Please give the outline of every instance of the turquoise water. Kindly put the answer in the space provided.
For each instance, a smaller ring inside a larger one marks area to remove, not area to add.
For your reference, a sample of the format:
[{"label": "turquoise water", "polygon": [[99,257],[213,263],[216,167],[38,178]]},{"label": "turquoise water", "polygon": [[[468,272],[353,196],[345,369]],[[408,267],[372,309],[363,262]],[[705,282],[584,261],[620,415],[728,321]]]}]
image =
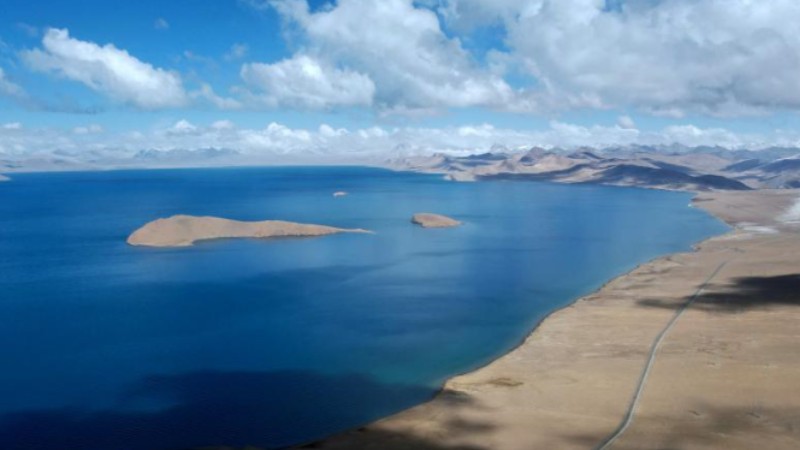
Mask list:
[{"label": "turquoise water", "polygon": [[[250,168],[35,174],[20,174],[0,186],[0,439],[1,449],[160,450],[216,445],[277,447],[310,440],[357,425],[427,400],[445,378],[481,365],[514,347],[543,317],[640,263],[666,253],[687,250],[692,243],[723,231],[726,226],[688,205],[691,195],[638,189],[517,182],[450,183],[433,176],[360,168]],[[213,241],[182,249],[133,248],[125,244],[126,235],[146,222],[177,213],[220,216],[244,220],[276,219],[371,229],[374,235],[347,234],[311,239]],[[409,224],[411,214],[424,211],[446,214],[466,222],[460,229],[424,230]],[[346,198],[332,198],[337,189],[351,192]]]}]

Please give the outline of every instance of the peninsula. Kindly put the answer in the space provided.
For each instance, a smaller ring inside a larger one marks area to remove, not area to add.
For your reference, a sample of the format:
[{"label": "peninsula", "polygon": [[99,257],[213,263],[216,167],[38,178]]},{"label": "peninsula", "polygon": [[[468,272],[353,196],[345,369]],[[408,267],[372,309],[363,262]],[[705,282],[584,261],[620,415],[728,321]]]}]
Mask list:
[{"label": "peninsula", "polygon": [[223,218],[204,216],[176,215],[171,217],[150,222],[133,232],[127,239],[127,243],[134,246],[167,247],[181,247],[190,246],[198,241],[229,238],[254,238],[258,239],[288,237],[313,237],[341,233],[370,233],[366,229],[347,229],[321,225],[272,220],[250,222],[233,220]]},{"label": "peninsula", "polygon": [[412,223],[419,225],[424,228],[442,228],[455,227],[461,225],[461,222],[446,216],[432,213],[418,213],[413,215],[412,219]]}]

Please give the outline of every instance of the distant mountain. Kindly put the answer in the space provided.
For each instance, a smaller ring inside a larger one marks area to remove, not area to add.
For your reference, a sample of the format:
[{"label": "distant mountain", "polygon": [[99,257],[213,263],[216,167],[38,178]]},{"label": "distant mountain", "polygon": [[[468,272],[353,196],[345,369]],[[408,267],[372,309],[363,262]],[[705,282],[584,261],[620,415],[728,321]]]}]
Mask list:
[{"label": "distant mountain", "polygon": [[693,176],[684,171],[680,171],[667,168],[654,168],[631,165],[619,164],[603,171],[590,181],[602,184],[650,187],[666,189],[683,190],[747,190],[751,188],[739,181],[717,175],[701,175]]},{"label": "distant mountain", "polygon": [[746,160],[734,163],[727,166],[722,171],[729,172],[740,172],[749,170],[754,169],[764,164],[764,161],[757,159],[746,159]]},{"label": "distant mountain", "polygon": [[636,146],[589,149],[584,148],[571,152],[559,149],[532,148],[528,151],[511,153],[490,153],[461,157],[440,154],[429,157],[420,157],[389,161],[388,165],[395,169],[444,174],[449,179],[460,181],[484,179],[510,179],[545,180],[566,183],[590,183],[663,189],[699,191],[708,190],[744,190],[756,188],[783,188],[800,187],[800,157],[795,157],[800,151],[795,148],[772,148],[764,151],[740,150],[733,151],[718,147],[704,147],[692,148],[680,146],[654,147]]},{"label": "distant mountain", "polygon": [[120,150],[99,152],[91,150],[58,150],[47,153],[37,153],[0,157],[0,172],[12,173],[22,171],[64,171],[133,168],[205,167],[238,164],[242,164],[242,155],[237,150],[214,148],[206,148],[194,150],[178,149],[164,150],[148,149],[135,152]]},{"label": "distant mountain", "polygon": [[794,172],[800,170],[800,158],[785,158],[787,159],[782,159],[763,165],[759,169],[767,173],[777,173]]},{"label": "distant mountain", "polygon": [[449,179],[459,181],[499,178],[533,180],[546,180],[563,183],[590,183],[678,190],[737,190],[761,188],[800,188],[800,147],[773,147],[756,150],[748,149],[728,149],[717,146],[688,147],[681,145],[635,145],[598,148],[582,147],[569,149],[533,147],[523,150],[512,150],[497,144],[488,152],[457,156],[445,153],[421,156],[414,149],[398,146],[394,154],[399,156],[382,162],[369,152],[354,152],[348,156],[328,154],[324,148],[314,152],[296,153],[289,151],[251,152],[228,148],[172,149],[84,149],[72,148],[43,152],[0,153],[0,173],[11,174],[22,171],[55,171],[104,169],[239,166],[274,164],[355,164],[382,165],[393,169],[442,174]]},{"label": "distant mountain", "polygon": [[237,157],[241,154],[235,150],[212,148],[206,148],[195,150],[176,149],[170,150],[141,150],[133,155],[133,160],[138,161],[157,162],[202,161],[212,159],[233,158]]}]

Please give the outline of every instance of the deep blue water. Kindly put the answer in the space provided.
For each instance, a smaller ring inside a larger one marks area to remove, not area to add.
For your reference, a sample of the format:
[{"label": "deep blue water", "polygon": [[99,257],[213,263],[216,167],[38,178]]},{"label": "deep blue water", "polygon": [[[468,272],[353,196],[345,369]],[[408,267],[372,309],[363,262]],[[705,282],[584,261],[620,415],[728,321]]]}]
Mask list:
[{"label": "deep blue water", "polygon": [[[13,181],[0,184],[0,447],[4,449],[115,450],[161,450],[216,445],[275,447],[305,441],[361,424],[428,399],[445,378],[481,365],[512,348],[548,313],[593,290],[612,277],[658,255],[689,249],[691,244],[724,230],[726,226],[688,205],[691,195],[638,189],[517,182],[450,183],[433,176],[360,168],[250,168],[240,169],[131,171],[15,175]],[[213,241],[182,249],[131,248],[125,244],[126,235],[148,221],[178,213],[220,216],[245,220],[278,219],[375,230],[375,235],[346,234],[310,239]],[[409,224],[411,214],[424,211],[443,213],[466,222],[457,229],[425,230]],[[346,198],[332,198],[336,189],[351,192]]]}]

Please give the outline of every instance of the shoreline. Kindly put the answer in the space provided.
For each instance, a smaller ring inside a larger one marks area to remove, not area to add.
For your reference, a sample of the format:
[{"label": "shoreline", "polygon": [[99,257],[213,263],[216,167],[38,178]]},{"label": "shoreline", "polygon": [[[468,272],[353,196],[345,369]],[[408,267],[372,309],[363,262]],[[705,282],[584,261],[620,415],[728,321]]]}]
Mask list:
[{"label": "shoreline", "polygon": [[[483,370],[518,350],[534,337],[540,327],[553,316],[563,311],[576,306],[580,302],[601,291],[613,283],[628,276],[643,267],[683,253],[694,253],[699,251],[701,246],[708,241],[735,233],[737,228],[707,211],[705,212],[732,228],[721,234],[715,235],[699,241],[691,245],[691,249],[687,252],[668,253],[638,264],[633,268],[606,281],[597,288],[586,294],[576,298],[564,305],[551,311],[542,317],[521,340],[506,351],[471,369],[457,373],[446,379],[440,388],[435,391],[425,403],[408,408],[385,418],[359,425],[326,438],[314,440],[291,446],[290,449],[318,448],[328,448],[324,444],[331,439],[363,430],[367,426],[385,421],[431,402],[436,401],[439,397],[448,393],[448,385],[451,381]],[[630,188],[626,186],[620,186],[606,185],[611,187]],[[689,207],[696,207],[693,202],[697,195],[692,200]],[[656,188],[646,188],[644,189],[663,190]]]},{"label": "shoreline", "polygon": [[[713,253],[720,242],[743,241],[757,245],[759,240],[790,236],[800,250],[800,235],[790,225],[780,223],[780,213],[800,197],[800,192],[791,190],[755,190],[742,193],[695,193],[690,206],[700,208],[732,228],[727,231],[693,244],[691,251],[668,254],[654,258],[606,282],[596,290],[575,300],[543,317],[518,345],[484,365],[449,378],[429,401],[375,422],[328,438],[307,443],[294,448],[406,448],[411,445],[434,449],[465,448],[530,448],[535,444],[545,448],[593,448],[598,445],[618,427],[623,417],[621,406],[629,406],[631,379],[619,386],[629,389],[610,389],[605,393],[616,398],[616,414],[590,420],[596,423],[586,427],[586,433],[593,434],[592,438],[583,437],[580,442],[546,439],[535,442],[525,438],[536,438],[536,433],[528,433],[518,427],[513,417],[496,420],[490,427],[483,425],[474,428],[491,428],[496,436],[489,439],[463,437],[463,424],[473,422],[460,416],[468,415],[478,417],[486,414],[462,414],[460,403],[472,403],[471,397],[484,397],[491,400],[508,399],[503,390],[514,390],[531,381],[522,377],[502,376],[513,371],[502,365],[520,360],[522,354],[531,347],[541,347],[541,340],[548,338],[547,326],[565,316],[581,315],[591,306],[601,304],[603,295],[659,266],[675,264],[676,259],[698,259],[709,253]],[[519,405],[508,405],[508,401],[495,401],[491,408],[494,416],[510,409],[512,417]],[[578,403],[577,410],[569,413],[562,411],[563,418],[574,418],[582,414]],[[757,210],[741,200],[749,197],[764,208]],[[705,284],[700,284],[694,296],[700,295]],[[568,395],[560,400],[575,400],[574,395]],[[503,424],[512,425],[509,430],[503,431]],[[640,343],[651,344],[653,340],[643,339]],[[625,401],[620,405],[620,390]],[[676,308],[662,308],[669,313]],[[647,448],[633,446],[620,448]]]},{"label": "shoreline", "polygon": [[361,168],[382,169],[393,172],[401,172],[422,173],[413,171],[397,170],[377,162],[344,161],[336,163],[306,163],[302,162],[260,163],[254,164],[249,162],[224,164],[190,165],[181,164],[175,165],[154,165],[150,166],[144,165],[140,166],[132,165],[91,167],[87,166],[61,167],[17,168],[5,171],[0,174],[7,176],[11,180],[10,175],[74,173],[92,173],[138,171],[188,170],[240,169],[291,168],[307,168],[320,167],[343,168]]}]

